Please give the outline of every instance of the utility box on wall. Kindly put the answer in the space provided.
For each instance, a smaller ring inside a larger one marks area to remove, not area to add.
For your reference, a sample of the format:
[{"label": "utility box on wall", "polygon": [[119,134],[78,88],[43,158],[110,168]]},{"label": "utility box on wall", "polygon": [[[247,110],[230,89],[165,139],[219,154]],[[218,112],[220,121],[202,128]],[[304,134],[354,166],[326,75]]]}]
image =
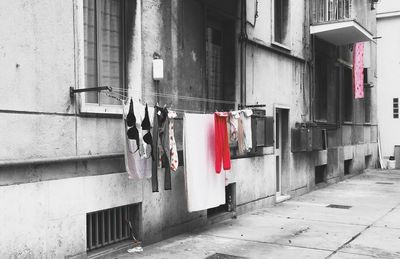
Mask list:
[{"label": "utility box on wall", "polygon": [[324,144],[324,137],[323,130],[319,128],[312,128],[312,150],[323,150],[325,145]]},{"label": "utility box on wall", "polygon": [[291,129],[291,141],[292,139],[291,147],[291,151],[294,152],[303,152],[312,151],[312,138],[311,129],[309,128],[295,128]]},{"label": "utility box on wall", "polygon": [[292,141],[291,150],[293,152],[305,152],[316,151],[326,149],[326,137],[325,130],[315,127],[300,127],[298,128],[293,128],[291,131],[291,137]]}]

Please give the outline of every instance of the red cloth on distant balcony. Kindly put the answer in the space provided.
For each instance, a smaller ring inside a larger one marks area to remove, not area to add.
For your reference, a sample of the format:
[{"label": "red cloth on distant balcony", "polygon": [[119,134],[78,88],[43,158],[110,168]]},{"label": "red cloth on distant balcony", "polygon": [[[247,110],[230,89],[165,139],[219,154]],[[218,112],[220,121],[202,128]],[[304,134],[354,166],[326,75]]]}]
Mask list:
[{"label": "red cloth on distant balcony", "polygon": [[353,47],[353,68],[352,72],[353,82],[353,88],[354,98],[356,99],[360,98],[364,98],[364,47],[364,43],[362,42],[358,42],[360,43],[355,43]]}]

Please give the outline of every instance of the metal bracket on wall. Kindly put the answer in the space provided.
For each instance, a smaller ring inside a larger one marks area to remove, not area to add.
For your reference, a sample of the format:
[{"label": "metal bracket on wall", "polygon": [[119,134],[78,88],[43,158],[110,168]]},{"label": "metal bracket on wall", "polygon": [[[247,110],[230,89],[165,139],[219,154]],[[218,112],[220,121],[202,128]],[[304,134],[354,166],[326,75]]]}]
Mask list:
[{"label": "metal bracket on wall", "polygon": [[238,109],[251,108],[259,108],[266,107],[266,105],[264,104],[246,105],[243,105],[239,104],[238,107]]},{"label": "metal bracket on wall", "polygon": [[70,97],[73,98],[74,96],[74,94],[84,92],[91,92],[95,91],[98,92],[106,90],[111,92],[112,90],[112,88],[108,86],[102,86],[100,87],[86,88],[78,89],[74,89],[74,87],[70,87]]}]

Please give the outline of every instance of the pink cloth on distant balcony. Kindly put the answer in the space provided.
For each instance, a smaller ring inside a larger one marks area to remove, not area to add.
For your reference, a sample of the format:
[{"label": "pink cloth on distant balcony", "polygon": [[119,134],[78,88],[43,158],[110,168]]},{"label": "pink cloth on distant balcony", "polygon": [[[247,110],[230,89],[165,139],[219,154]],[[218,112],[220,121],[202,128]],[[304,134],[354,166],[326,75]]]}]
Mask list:
[{"label": "pink cloth on distant balcony", "polygon": [[364,47],[364,43],[362,42],[358,42],[360,43],[355,43],[353,47],[353,68],[352,72],[353,80],[353,88],[354,98],[356,99],[360,98],[364,98]]}]

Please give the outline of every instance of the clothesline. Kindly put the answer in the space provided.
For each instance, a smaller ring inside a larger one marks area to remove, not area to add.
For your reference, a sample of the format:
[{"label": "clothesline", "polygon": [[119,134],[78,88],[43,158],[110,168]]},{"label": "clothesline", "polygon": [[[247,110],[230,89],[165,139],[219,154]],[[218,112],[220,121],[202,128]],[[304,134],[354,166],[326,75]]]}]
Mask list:
[{"label": "clothesline", "polygon": [[[211,103],[228,104],[236,104],[235,102],[215,99],[209,98],[205,98],[186,96],[179,96],[171,94],[160,93],[148,92],[143,95],[150,96],[156,96],[166,98],[174,98],[180,100],[195,101]],[[127,95],[128,89],[116,89],[112,88],[111,92],[99,92],[103,94],[108,97],[121,101],[122,103],[126,103],[129,97]],[[169,108],[175,111],[184,113],[186,112],[202,114],[209,113],[210,111],[203,110],[183,109],[171,107]],[[247,105],[243,105],[239,104],[239,109],[261,107],[265,107],[265,104]],[[130,96],[141,96],[140,92]],[[178,120],[183,119],[178,117]],[[141,101],[140,97],[139,99],[140,103]]]},{"label": "clothesline", "polygon": [[[178,95],[162,93],[146,92],[144,92],[143,95],[147,96],[151,96],[169,98],[174,98],[180,100],[195,101],[213,103],[230,104],[234,104],[235,106],[236,102],[234,101],[229,101],[216,99],[208,98],[195,97]],[[125,98],[126,101],[128,90],[126,89],[115,89],[113,88],[111,92],[116,94],[122,97],[121,99]],[[131,96],[140,96],[143,94],[142,93],[136,92]]]},{"label": "clothesline", "polygon": [[[193,113],[204,114],[208,112],[206,111],[195,110],[189,109],[183,109],[175,108],[171,107],[171,110],[173,110],[177,112],[185,113],[188,112]],[[102,94],[108,97],[118,100],[122,102],[124,102],[127,100],[123,99],[119,98],[121,97],[114,96],[108,93],[101,92],[101,94]],[[180,117],[175,118],[178,120],[182,120],[182,118]]]}]

